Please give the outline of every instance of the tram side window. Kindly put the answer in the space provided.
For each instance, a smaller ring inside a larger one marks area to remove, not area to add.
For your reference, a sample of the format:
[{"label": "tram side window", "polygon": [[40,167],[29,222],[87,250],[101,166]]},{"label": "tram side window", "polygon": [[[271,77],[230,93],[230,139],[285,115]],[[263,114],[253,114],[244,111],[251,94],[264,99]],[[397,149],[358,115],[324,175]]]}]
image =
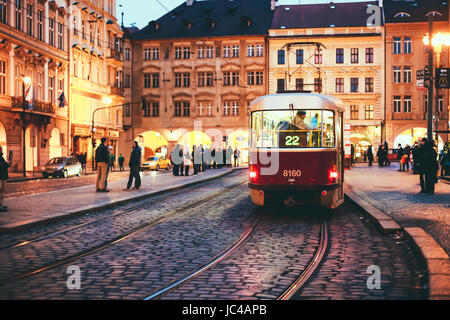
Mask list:
[{"label": "tram side window", "polygon": [[252,147],[275,148],[311,148],[334,147],[335,142],[334,135],[334,112],[326,110],[272,110],[268,111],[260,111],[252,113]]}]

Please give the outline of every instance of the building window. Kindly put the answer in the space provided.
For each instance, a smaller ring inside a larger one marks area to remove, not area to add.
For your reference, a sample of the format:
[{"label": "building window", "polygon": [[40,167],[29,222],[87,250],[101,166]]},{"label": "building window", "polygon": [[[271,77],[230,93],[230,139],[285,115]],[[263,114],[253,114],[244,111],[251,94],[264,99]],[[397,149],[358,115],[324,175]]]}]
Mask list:
[{"label": "building window", "polygon": [[351,105],[350,108],[350,112],[351,120],[359,120],[359,106],[357,105]]},{"label": "building window", "polygon": [[239,114],[239,102],[237,101],[233,101],[232,104],[232,116],[238,116]]},{"label": "building window", "polygon": [[404,69],[404,83],[411,83],[412,81],[412,68],[409,66],[405,66]]},{"label": "building window", "polygon": [[231,54],[231,47],[229,46],[224,46],[223,49],[223,57],[225,58],[229,58]]},{"label": "building window", "polygon": [[7,71],[6,66],[7,64],[5,60],[0,60],[0,93],[1,95],[5,95],[6,93],[6,87]]},{"label": "building window", "polygon": [[285,79],[277,79],[277,92],[285,92]]},{"label": "building window", "polygon": [[256,45],[256,55],[257,57],[261,57],[264,56],[264,48],[263,50],[264,46],[262,45]]},{"label": "building window", "polygon": [[208,72],[207,74],[206,72],[206,86],[208,87],[212,87],[214,83],[213,73],[212,72]]},{"label": "building window", "polygon": [[159,117],[159,102],[153,102],[152,105],[152,117]]},{"label": "building window", "polygon": [[82,21],[82,37],[85,41],[86,39],[86,23],[83,19]]},{"label": "building window", "polygon": [[55,21],[53,17],[50,17],[49,20],[49,45],[54,46],[55,44]]},{"label": "building window", "polygon": [[160,77],[159,73],[152,73],[152,87],[155,88],[159,88],[160,84]]},{"label": "building window", "polygon": [[22,0],[15,0],[15,28],[20,31],[22,31]]},{"label": "building window", "polygon": [[181,87],[182,83],[182,74],[180,73],[176,73],[174,74],[175,78],[175,87]]},{"label": "building window", "polygon": [[280,65],[284,65],[285,63],[285,51],[283,50],[278,50],[278,64]]},{"label": "building window", "polygon": [[403,107],[403,112],[408,113],[410,113],[412,108],[411,109],[412,105],[412,101],[411,96],[404,96],[403,104],[404,108]]},{"label": "building window", "polygon": [[374,78],[370,78],[372,77],[369,78],[365,78],[365,91],[366,93],[370,93],[374,92]]},{"label": "building window", "polygon": [[354,64],[359,63],[359,49],[357,48],[351,48],[351,63]]},{"label": "building window", "polygon": [[190,73],[183,73],[183,86],[186,87],[190,87]]},{"label": "building window", "polygon": [[354,93],[359,92],[359,79],[357,78],[351,78],[351,92]]},{"label": "building window", "polygon": [[190,47],[184,47],[183,50],[183,59],[190,59],[190,55],[191,51],[190,52]]},{"label": "building window", "polygon": [[150,102],[146,102],[143,108],[144,114],[143,112],[143,117],[150,117],[151,112],[150,109]]},{"label": "building window", "polygon": [[373,120],[374,118],[374,109],[373,105],[366,105],[365,108],[365,119],[368,120]]},{"label": "building window", "polygon": [[237,101],[224,101],[223,108],[223,116],[238,116],[239,114],[239,102]]},{"label": "building window", "polygon": [[213,46],[208,46],[206,49],[206,58],[213,58],[213,53],[214,49]]},{"label": "building window", "polygon": [[212,115],[212,113],[213,107],[211,103],[208,103],[207,107],[206,105],[206,116],[211,117]]},{"label": "building window", "polygon": [[234,44],[233,49],[232,53],[233,57],[239,57],[239,45],[235,45]]},{"label": "building window", "polygon": [[175,59],[177,60],[182,59],[182,48],[180,47],[176,47],[175,50]]},{"label": "building window", "polygon": [[322,79],[320,78],[315,78],[314,81],[314,91],[318,93],[321,93],[322,91]]},{"label": "building window", "polygon": [[336,78],[336,93],[344,93],[344,78]]},{"label": "building window", "polygon": [[404,54],[411,54],[412,52],[412,42],[411,37],[404,37]]},{"label": "building window", "polygon": [[43,10],[38,10],[38,15],[37,32],[37,36],[39,41],[44,41],[43,34],[43,19],[44,14]]},{"label": "building window", "polygon": [[197,85],[198,87],[202,87],[205,86],[205,73],[203,72],[199,72],[198,75],[198,80]]},{"label": "building window", "polygon": [[321,64],[323,63],[323,59],[322,50],[320,49],[315,49],[315,64]]},{"label": "building window", "polygon": [[144,60],[151,60],[151,49],[145,49],[144,52]]},{"label": "building window", "polygon": [[227,101],[224,101],[223,108],[223,116],[229,116],[230,114],[230,106],[231,102]]},{"label": "building window", "polygon": [[304,79],[302,78],[297,78],[296,81],[296,90],[299,91],[303,91],[304,89]]},{"label": "building window", "polygon": [[77,16],[74,15],[73,18],[73,32],[74,36],[78,36],[78,29],[77,20]]},{"label": "building window", "polygon": [[399,37],[394,37],[393,48],[394,54],[401,54],[401,38]]},{"label": "building window", "polygon": [[197,115],[198,117],[202,117],[204,115],[203,110],[204,109],[203,104],[202,102],[199,102],[197,108]]},{"label": "building window", "polygon": [[37,74],[37,93],[36,91],[37,100],[43,101],[44,99],[44,89],[43,85],[44,81],[44,72],[40,71],[38,71]]},{"label": "building window", "polygon": [[8,19],[7,15],[8,13],[7,7],[8,9],[8,0],[0,0],[0,23],[8,24],[7,23]]},{"label": "building window", "polygon": [[151,88],[151,74],[149,73],[145,73],[144,76],[144,88]]},{"label": "building window", "polygon": [[130,61],[130,48],[125,48],[125,51],[124,56],[126,61]]},{"label": "building window", "polygon": [[26,9],[27,15],[27,31],[26,31],[28,35],[33,36],[33,6],[31,3],[27,3],[27,11]]},{"label": "building window", "polygon": [[190,117],[190,103],[188,102],[183,102],[183,116],[186,117]]},{"label": "building window", "polygon": [[239,72],[224,72],[224,86],[238,86],[239,84]]},{"label": "building window", "polygon": [[344,62],[344,50],[343,48],[339,48],[337,49],[336,50],[336,64],[343,64]]},{"label": "building window", "polygon": [[205,48],[203,46],[199,46],[198,49],[197,54],[197,58],[200,59],[204,59],[205,57]]},{"label": "building window", "polygon": [[396,83],[400,83],[401,81],[401,67],[395,66],[393,68],[393,82]]},{"label": "building window", "polygon": [[255,73],[252,71],[247,73],[247,85],[251,86],[255,84]]},{"label": "building window", "polygon": [[296,64],[303,64],[304,62],[304,50],[302,49],[297,49],[296,52]]},{"label": "building window", "polygon": [[374,48],[366,48],[366,63],[373,63],[374,61]]},{"label": "building window", "polygon": [[248,45],[247,48],[247,56],[250,57],[254,57],[255,55],[255,46],[253,45]]},{"label": "building window", "polygon": [[256,85],[263,85],[263,73],[262,71],[258,71],[255,73],[256,77]]},{"label": "building window", "polygon": [[53,76],[49,76],[48,80],[49,80],[48,84],[49,88],[49,101],[53,106],[55,102],[54,92],[55,86],[55,77]]},{"label": "building window", "polygon": [[64,50],[64,36],[63,25],[62,23],[58,23],[58,49],[63,50]]},{"label": "building window", "polygon": [[125,75],[124,88],[130,88],[131,86],[131,75],[127,74]]},{"label": "building window", "polygon": [[182,108],[182,102],[177,101],[177,102],[174,103],[174,115],[175,117],[179,117],[181,116]]},{"label": "building window", "polygon": [[394,113],[400,113],[401,111],[401,105],[402,103],[401,96],[394,96],[393,105],[394,108],[393,109]]},{"label": "building window", "polygon": [[159,48],[153,48],[152,51],[152,60],[159,60]]}]

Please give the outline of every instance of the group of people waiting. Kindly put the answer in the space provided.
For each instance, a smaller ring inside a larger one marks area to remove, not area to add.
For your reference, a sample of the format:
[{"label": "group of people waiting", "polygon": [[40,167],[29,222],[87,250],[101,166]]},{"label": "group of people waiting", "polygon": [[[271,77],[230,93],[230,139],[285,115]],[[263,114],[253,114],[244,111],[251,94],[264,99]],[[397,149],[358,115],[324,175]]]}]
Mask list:
[{"label": "group of people waiting", "polygon": [[[388,147],[388,143],[385,141],[381,146],[380,144],[377,154],[378,165],[381,167],[388,166],[392,165],[388,157],[388,153],[389,149]],[[371,146],[370,144],[364,153],[364,161],[368,161],[370,167],[372,164],[374,160],[374,156],[372,148],[372,144]]]},{"label": "group of people waiting", "polygon": [[203,172],[211,168],[216,169],[226,167],[231,168],[233,165],[232,159],[234,158],[234,165],[235,167],[239,166],[240,152],[237,148],[234,150],[229,146],[224,149],[220,148],[216,150],[215,148],[205,148],[201,145],[197,146],[195,144],[191,150],[188,146],[184,146],[177,144],[172,151],[170,155],[170,158],[173,169],[173,176],[189,176],[190,167],[193,166],[193,175]]}]

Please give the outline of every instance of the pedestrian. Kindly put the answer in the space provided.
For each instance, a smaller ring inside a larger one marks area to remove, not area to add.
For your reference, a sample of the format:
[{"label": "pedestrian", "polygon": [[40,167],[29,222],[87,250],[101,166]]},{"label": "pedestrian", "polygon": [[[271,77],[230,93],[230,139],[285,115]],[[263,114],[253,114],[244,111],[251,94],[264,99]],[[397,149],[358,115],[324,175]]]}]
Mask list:
[{"label": "pedestrian", "polygon": [[98,192],[110,192],[106,187],[107,173],[109,160],[108,149],[106,145],[107,138],[101,138],[101,144],[97,148],[95,152],[95,159],[97,167],[97,171],[96,190]]},{"label": "pedestrian", "polygon": [[122,154],[120,154],[118,160],[119,165],[119,169],[120,171],[124,171],[124,167],[123,166],[125,159]]},{"label": "pedestrian", "polygon": [[435,151],[433,142],[423,138],[420,149],[419,158],[420,181],[421,189],[421,193],[428,193],[433,194],[435,190],[435,183],[437,183],[437,173],[439,166],[437,160],[437,152]]},{"label": "pedestrian", "polygon": [[383,150],[385,154],[383,158],[384,158],[384,165],[386,166],[390,166],[391,164],[390,160],[388,159],[389,149],[388,144],[385,140],[384,145],[384,146]]},{"label": "pedestrian", "polygon": [[213,163],[213,169],[216,169],[217,164],[216,161],[216,150],[214,147],[211,151],[211,155]]},{"label": "pedestrian", "polygon": [[0,147],[0,212],[7,212],[8,210],[7,206],[3,206],[4,197],[6,192],[6,183],[8,179],[8,169],[10,165],[4,158],[3,155],[3,150],[1,146]]},{"label": "pedestrian", "polygon": [[366,151],[366,155],[369,162],[369,166],[372,166],[372,163],[374,159],[372,148],[372,147],[373,146],[369,145]]},{"label": "pedestrian", "polygon": [[187,146],[186,145],[183,161],[184,166],[184,170],[185,176],[189,176],[189,172],[190,166],[192,163],[192,159],[191,155],[189,151],[189,147]]},{"label": "pedestrian", "polygon": [[110,164],[109,164],[112,172],[113,171],[115,170],[115,156],[112,151],[110,154]]},{"label": "pedestrian", "polygon": [[226,150],[227,167],[230,168],[232,167],[232,160],[233,154],[233,150],[231,146],[228,146],[228,148]]},{"label": "pedestrian", "polygon": [[377,155],[378,163],[380,167],[383,167],[385,163],[385,158],[384,160],[385,153],[383,149],[384,149],[384,145],[380,145],[378,150]]},{"label": "pedestrian", "polygon": [[406,167],[406,172],[409,172],[409,167],[411,152],[411,146],[410,148],[409,144],[406,144],[404,151],[404,158],[406,155],[404,167],[404,172],[405,170]]},{"label": "pedestrian", "polygon": [[236,147],[234,151],[234,167],[238,167],[239,166],[240,152],[237,147]]},{"label": "pedestrian", "polygon": [[130,190],[133,182],[133,178],[135,181],[135,187],[132,189],[139,190],[141,186],[140,170],[141,166],[141,157],[142,153],[137,141],[133,141],[132,146],[132,151],[130,156],[129,165],[130,171],[129,178],[126,191]]},{"label": "pedestrian", "polygon": [[184,176],[184,148],[181,144],[178,152],[179,152],[178,156],[180,160],[179,170],[179,174],[180,176]]},{"label": "pedestrian", "polygon": [[398,144],[397,158],[399,161],[400,166],[398,171],[401,172],[405,171],[404,170],[404,164],[403,160],[404,150],[401,145],[402,144]]},{"label": "pedestrian", "polygon": [[354,144],[351,144],[351,165],[352,167],[355,166],[355,149]]},{"label": "pedestrian", "polygon": [[179,146],[177,143],[171,153],[171,160],[173,171],[173,175],[175,176],[179,176],[179,171],[180,163],[182,159],[180,159],[179,154],[180,148],[179,150]]}]

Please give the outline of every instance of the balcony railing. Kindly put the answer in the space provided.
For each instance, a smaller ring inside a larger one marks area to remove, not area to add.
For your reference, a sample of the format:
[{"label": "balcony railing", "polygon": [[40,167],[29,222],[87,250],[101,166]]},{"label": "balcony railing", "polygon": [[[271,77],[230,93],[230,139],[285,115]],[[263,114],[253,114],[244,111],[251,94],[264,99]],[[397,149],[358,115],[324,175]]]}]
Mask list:
[{"label": "balcony railing", "polygon": [[[56,108],[50,103],[44,102],[37,100],[33,100],[31,104],[29,102],[25,101],[25,110],[27,111],[45,113],[45,114],[54,115],[56,114]],[[14,108],[23,109],[23,98],[21,97],[12,97],[12,107]]]},{"label": "balcony railing", "polygon": [[110,51],[109,57],[107,58],[112,58],[120,61],[124,60],[122,59],[122,55],[121,51],[117,50],[113,48],[111,48]]}]

